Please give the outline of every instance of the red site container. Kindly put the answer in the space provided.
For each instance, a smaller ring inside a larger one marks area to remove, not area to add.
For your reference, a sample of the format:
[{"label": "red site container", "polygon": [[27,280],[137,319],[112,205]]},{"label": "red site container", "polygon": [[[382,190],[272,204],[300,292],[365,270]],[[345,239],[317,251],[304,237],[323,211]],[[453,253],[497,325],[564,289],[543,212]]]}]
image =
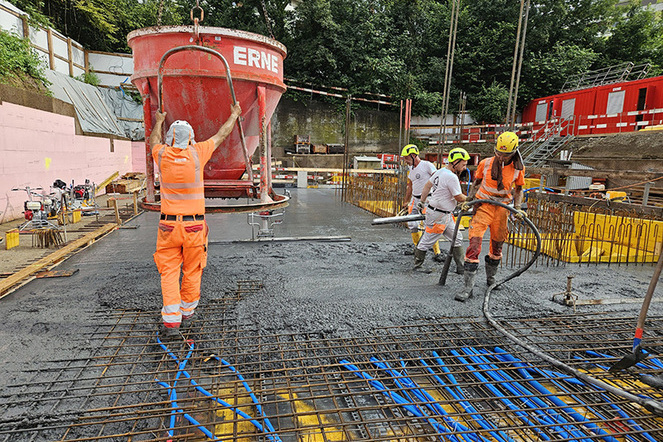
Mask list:
[{"label": "red site container", "polygon": [[[283,62],[287,50],[281,43],[261,35],[223,28],[190,26],[162,26],[136,30],[128,34],[127,41],[133,52],[134,70],[131,80],[143,97],[148,177],[154,172],[148,139],[159,103],[167,114],[163,134],[174,120],[186,120],[194,127],[196,141],[203,141],[214,135],[230,115],[232,100],[231,82],[236,99],[242,107],[242,129],[237,123],[229,136],[214,153],[204,170],[206,197],[256,197],[257,191],[252,181],[240,181],[241,176],[247,171],[247,162],[262,140],[267,145],[264,136],[265,130],[282,94],[286,89],[283,80]],[[220,58],[211,54],[217,52],[227,61],[232,81],[228,81],[226,67]],[[182,46],[193,50],[171,51]],[[161,74],[161,98],[159,94],[159,74]],[[265,184],[272,190],[268,179]]]}]

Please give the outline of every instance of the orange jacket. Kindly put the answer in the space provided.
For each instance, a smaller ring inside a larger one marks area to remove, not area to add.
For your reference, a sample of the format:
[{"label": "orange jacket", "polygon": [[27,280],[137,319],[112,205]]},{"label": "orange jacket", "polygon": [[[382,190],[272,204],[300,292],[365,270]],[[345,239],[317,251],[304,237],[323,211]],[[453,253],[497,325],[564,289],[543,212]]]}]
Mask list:
[{"label": "orange jacket", "polygon": [[491,169],[495,157],[491,157],[485,159],[480,162],[476,170],[475,179],[482,179],[481,185],[476,194],[476,199],[489,199],[495,201],[506,203],[510,202],[512,198],[512,191],[514,184],[517,186],[523,186],[525,183],[524,178],[525,170],[516,170],[512,163],[503,167],[502,172],[502,182],[504,186],[503,190],[498,190],[498,185],[497,181],[491,178]]},{"label": "orange jacket", "polygon": [[155,163],[158,167],[160,174],[161,212],[170,215],[199,215],[205,213],[203,170],[205,165],[211,157],[214,150],[214,144],[212,140],[207,140],[196,144],[185,149],[181,149],[163,144],[156,145],[151,152]]}]

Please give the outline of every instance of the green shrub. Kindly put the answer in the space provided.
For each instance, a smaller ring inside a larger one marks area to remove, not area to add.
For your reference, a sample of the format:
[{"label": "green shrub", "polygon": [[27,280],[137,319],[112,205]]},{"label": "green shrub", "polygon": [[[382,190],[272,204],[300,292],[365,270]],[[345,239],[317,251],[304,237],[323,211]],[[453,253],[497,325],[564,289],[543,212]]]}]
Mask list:
[{"label": "green shrub", "polygon": [[45,67],[42,61],[32,49],[28,41],[11,34],[4,31],[0,31],[0,77],[4,80],[8,77],[23,79],[26,77],[30,77],[46,85],[49,83],[44,75],[44,71]]},{"label": "green shrub", "polygon": [[74,77],[78,80],[83,82],[94,86],[98,86],[100,83],[100,79],[92,69],[88,70],[90,71],[84,73],[77,77]]}]

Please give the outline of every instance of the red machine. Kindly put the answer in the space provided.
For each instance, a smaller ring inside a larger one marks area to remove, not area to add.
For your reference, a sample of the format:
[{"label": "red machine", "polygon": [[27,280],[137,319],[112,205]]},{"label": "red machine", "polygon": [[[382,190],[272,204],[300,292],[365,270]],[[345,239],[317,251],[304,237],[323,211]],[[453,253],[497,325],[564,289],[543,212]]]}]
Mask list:
[{"label": "red machine", "polygon": [[630,132],[650,126],[663,124],[663,76],[616,83],[567,92],[537,99],[529,103],[523,111],[523,124],[531,123],[535,132],[549,121],[569,118],[571,123],[562,131],[561,135],[582,135]]},{"label": "red machine", "polygon": [[[194,26],[165,26],[135,30],[128,35],[128,44],[133,49],[134,71],[131,79],[143,97],[146,144],[147,176],[154,176],[154,166],[148,141],[155,113],[160,108],[167,113],[164,131],[176,119],[186,120],[193,126],[197,142],[213,136],[224,121],[229,117],[232,103],[238,101],[242,108],[242,115],[231,134],[215,152],[204,171],[206,198],[246,198],[259,199],[259,203],[240,205],[229,204],[218,206],[206,204],[207,211],[238,212],[271,209],[287,205],[287,197],[274,194],[271,185],[271,149],[269,137],[269,121],[285,88],[283,81],[283,61],[286,55],[286,48],[275,40],[248,32],[212,27],[199,27],[196,20]],[[260,185],[254,184],[251,158],[259,145],[261,146],[261,162]],[[158,211],[153,182],[148,179],[148,192],[144,206]],[[241,179],[246,172],[248,179]]]}]

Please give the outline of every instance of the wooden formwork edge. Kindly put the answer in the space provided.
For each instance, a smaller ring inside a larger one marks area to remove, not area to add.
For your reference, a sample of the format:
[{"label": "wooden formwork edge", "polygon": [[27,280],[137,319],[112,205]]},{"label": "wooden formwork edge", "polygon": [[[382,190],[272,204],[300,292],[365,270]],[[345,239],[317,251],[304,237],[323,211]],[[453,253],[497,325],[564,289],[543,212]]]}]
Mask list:
[{"label": "wooden formwork edge", "polygon": [[39,271],[50,266],[50,269],[54,267],[79,249],[87,246],[91,244],[101,237],[109,233],[118,226],[116,223],[109,223],[75,240],[58,250],[39,260],[16,272],[0,282],[0,299],[12,292],[19,287],[30,281],[30,277]]}]

